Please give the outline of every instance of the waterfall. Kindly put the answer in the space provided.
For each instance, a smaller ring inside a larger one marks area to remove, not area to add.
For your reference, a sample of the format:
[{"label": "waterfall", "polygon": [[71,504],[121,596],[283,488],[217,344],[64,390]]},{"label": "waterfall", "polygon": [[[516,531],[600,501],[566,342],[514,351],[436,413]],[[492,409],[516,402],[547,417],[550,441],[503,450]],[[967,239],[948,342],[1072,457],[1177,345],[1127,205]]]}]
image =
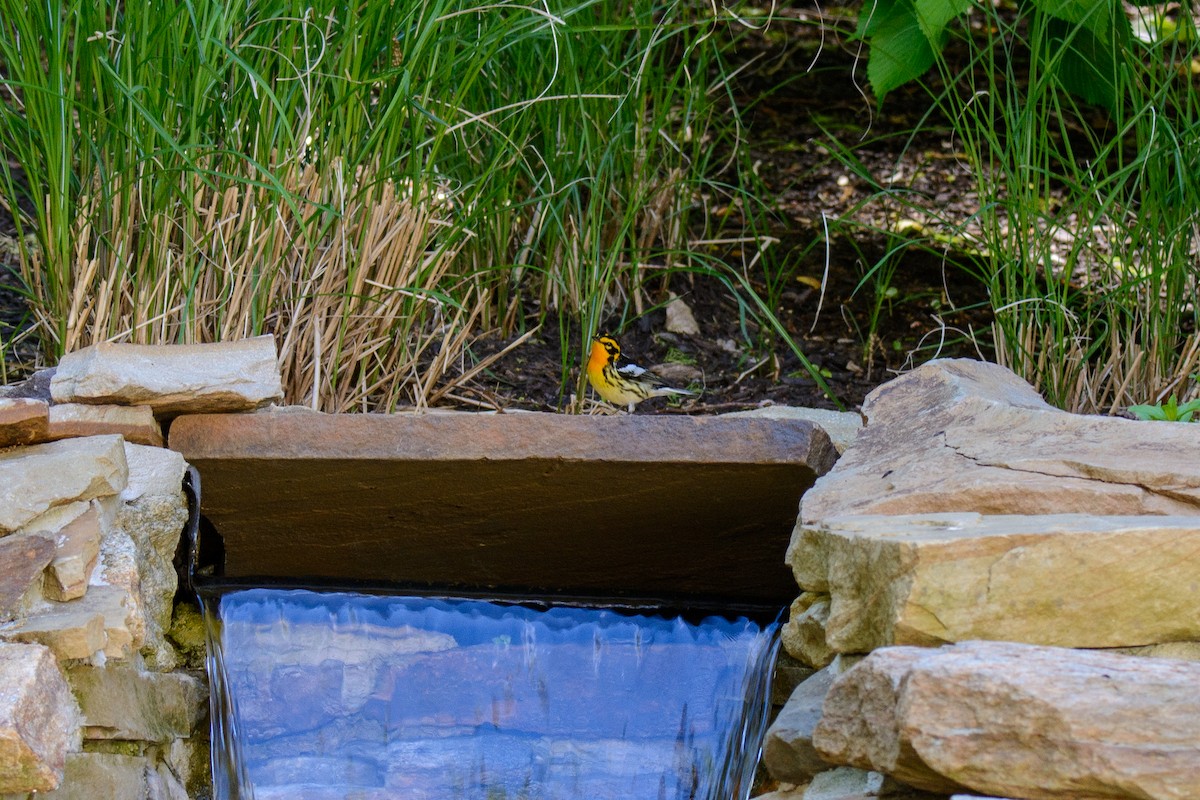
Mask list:
[{"label": "waterfall", "polygon": [[748,797],[769,709],[770,679],[778,646],[778,621],[762,623],[743,617],[673,615],[638,607],[604,608],[565,603],[402,596],[255,588],[206,595],[212,703],[215,800],[282,799],[343,800],[744,800]]}]

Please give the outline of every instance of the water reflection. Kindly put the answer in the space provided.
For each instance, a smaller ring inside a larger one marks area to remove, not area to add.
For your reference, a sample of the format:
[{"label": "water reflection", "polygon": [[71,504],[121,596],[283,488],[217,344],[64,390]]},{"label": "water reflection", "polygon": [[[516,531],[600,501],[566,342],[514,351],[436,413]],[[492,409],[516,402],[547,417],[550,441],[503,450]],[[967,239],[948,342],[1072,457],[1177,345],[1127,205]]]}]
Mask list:
[{"label": "water reflection", "polygon": [[214,689],[214,781],[218,798],[465,800],[727,800],[747,797],[767,713],[770,674],[777,647],[776,626],[712,617],[694,624],[677,617],[633,616],[602,609],[566,607],[538,609],[492,602],[251,588],[209,600],[211,672]]}]

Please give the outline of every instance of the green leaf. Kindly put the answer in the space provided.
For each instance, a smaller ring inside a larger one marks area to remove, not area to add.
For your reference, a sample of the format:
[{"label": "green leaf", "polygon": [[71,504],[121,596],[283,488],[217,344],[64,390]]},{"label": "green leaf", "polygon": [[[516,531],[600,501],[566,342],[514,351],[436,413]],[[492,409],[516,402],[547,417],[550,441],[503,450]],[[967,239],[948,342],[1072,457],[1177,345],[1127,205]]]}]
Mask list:
[{"label": "green leaf", "polygon": [[1183,422],[1192,422],[1196,414],[1200,412],[1200,398],[1194,399],[1179,406],[1176,395],[1171,395],[1166,403],[1153,405],[1138,405],[1130,406],[1128,411],[1141,420],[1156,421]]},{"label": "green leaf", "polygon": [[1112,0],[1031,0],[1033,5],[1039,10],[1049,16],[1070,23],[1081,25],[1094,34],[1101,43],[1107,43],[1112,26]]},{"label": "green leaf", "polygon": [[859,30],[870,39],[870,52],[867,71],[868,79],[879,103],[893,89],[923,75],[933,65],[934,51],[922,28],[911,0],[874,0],[863,8],[860,17]]},{"label": "green leaf", "polygon": [[918,23],[930,44],[940,50],[944,40],[945,30],[950,21],[963,14],[971,8],[971,0],[916,0],[914,8]]},{"label": "green leaf", "polygon": [[1147,421],[1164,421],[1166,419],[1163,408],[1159,405],[1138,404],[1129,407],[1127,410],[1140,420]]},{"label": "green leaf", "polygon": [[1121,84],[1120,75],[1126,68],[1124,57],[1110,36],[1098,37],[1089,26],[1079,27],[1077,23],[1056,18],[1048,20],[1049,39],[1047,46],[1050,52],[1061,51],[1061,57],[1056,62],[1056,74],[1063,88],[1090,103],[1101,105],[1111,110],[1115,109]]}]

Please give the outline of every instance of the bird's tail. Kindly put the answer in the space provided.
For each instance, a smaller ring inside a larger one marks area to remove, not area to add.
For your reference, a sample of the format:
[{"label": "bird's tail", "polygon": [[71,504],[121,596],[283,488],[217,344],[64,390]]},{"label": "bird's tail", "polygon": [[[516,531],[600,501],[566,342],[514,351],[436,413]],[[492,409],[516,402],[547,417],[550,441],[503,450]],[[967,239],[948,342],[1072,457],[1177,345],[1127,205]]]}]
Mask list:
[{"label": "bird's tail", "polygon": [[691,396],[695,396],[695,392],[685,390],[666,387],[656,387],[650,391],[650,396],[655,397],[675,395]]}]

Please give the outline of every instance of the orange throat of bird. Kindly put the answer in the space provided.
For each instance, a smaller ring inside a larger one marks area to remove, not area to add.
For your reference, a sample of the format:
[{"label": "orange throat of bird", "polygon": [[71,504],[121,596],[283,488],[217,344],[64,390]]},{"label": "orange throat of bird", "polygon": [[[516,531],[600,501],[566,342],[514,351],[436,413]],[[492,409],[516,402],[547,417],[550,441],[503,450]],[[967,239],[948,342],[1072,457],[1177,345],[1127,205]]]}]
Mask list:
[{"label": "orange throat of bird", "polygon": [[591,346],[590,354],[587,366],[587,373],[591,376],[599,377],[602,373],[609,360],[609,356],[605,347],[599,341],[594,341]]}]

